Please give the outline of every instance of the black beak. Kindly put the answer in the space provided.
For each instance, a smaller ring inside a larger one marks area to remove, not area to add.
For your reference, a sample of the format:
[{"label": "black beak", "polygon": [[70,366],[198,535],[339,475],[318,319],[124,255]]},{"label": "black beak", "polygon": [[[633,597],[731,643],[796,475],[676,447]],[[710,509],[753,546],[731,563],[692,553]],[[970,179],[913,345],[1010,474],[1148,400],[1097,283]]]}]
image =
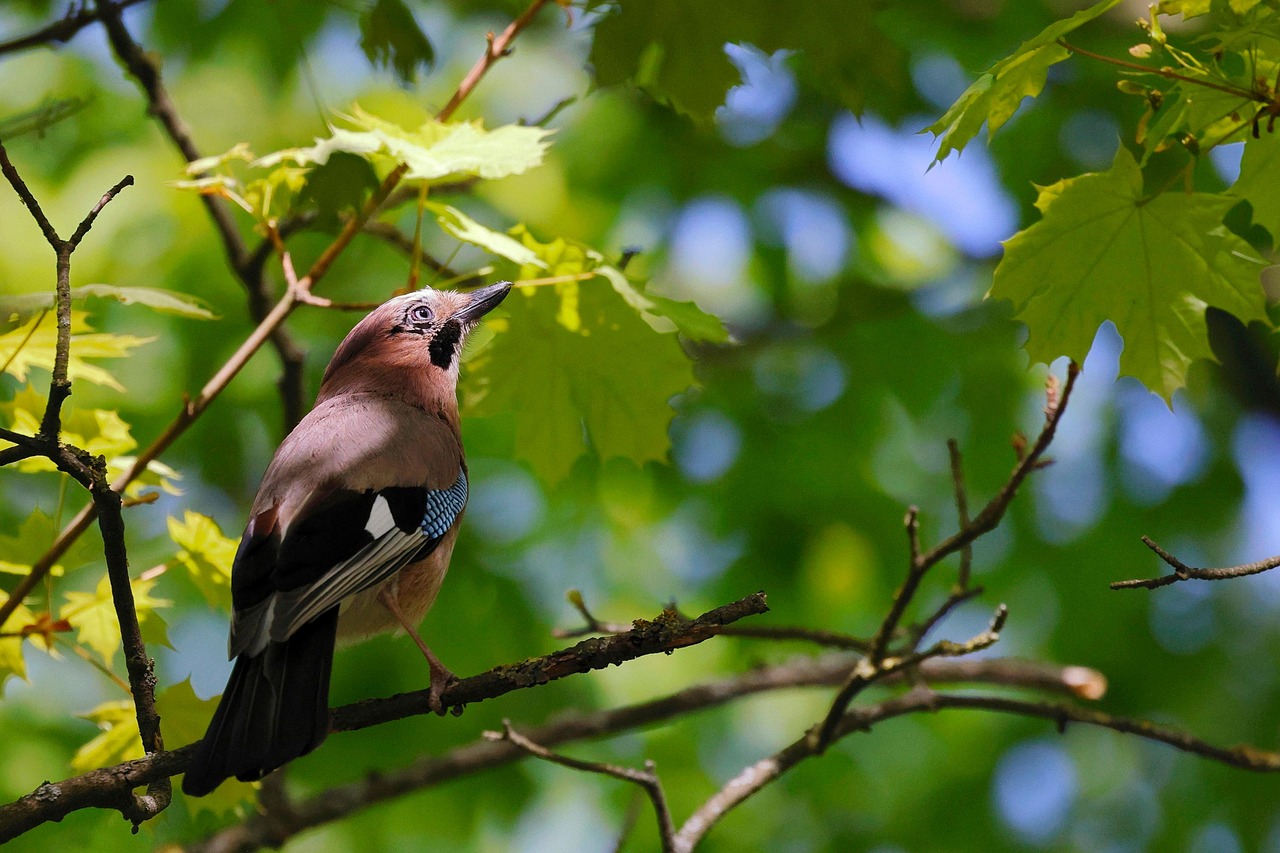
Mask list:
[{"label": "black beak", "polygon": [[470,300],[469,304],[454,315],[455,318],[467,323],[475,322],[502,302],[512,287],[512,283],[505,281],[475,291],[469,294]]}]

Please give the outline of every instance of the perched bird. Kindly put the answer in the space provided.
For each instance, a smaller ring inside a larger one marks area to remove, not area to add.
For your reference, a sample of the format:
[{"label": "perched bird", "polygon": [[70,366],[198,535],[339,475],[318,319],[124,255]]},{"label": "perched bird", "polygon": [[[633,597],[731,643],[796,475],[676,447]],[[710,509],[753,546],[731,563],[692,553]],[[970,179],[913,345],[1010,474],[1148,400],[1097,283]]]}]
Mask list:
[{"label": "perched bird", "polygon": [[327,737],[330,670],[336,641],[401,628],[413,638],[429,662],[432,709],[441,712],[440,693],[452,676],[414,630],[433,603],[445,575],[469,492],[456,397],[460,349],[471,328],[506,296],[511,284],[504,282],[469,293],[424,289],[386,301],[357,324],[338,348],[326,369],[315,407],[282,442],[263,478],[232,568],[232,615],[228,653],[236,663],[214,716],[185,776],[183,790],[194,797],[207,794],[230,776],[253,781],[317,747]]}]

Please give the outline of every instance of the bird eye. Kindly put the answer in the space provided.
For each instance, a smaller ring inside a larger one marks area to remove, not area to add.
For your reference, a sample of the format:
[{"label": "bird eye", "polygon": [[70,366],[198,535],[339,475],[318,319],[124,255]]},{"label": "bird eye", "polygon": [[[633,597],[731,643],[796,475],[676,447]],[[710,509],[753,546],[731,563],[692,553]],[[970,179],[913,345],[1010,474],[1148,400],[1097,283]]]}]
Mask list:
[{"label": "bird eye", "polygon": [[408,313],[408,318],[412,323],[423,325],[430,323],[433,317],[431,309],[425,305],[419,304],[413,306]]}]

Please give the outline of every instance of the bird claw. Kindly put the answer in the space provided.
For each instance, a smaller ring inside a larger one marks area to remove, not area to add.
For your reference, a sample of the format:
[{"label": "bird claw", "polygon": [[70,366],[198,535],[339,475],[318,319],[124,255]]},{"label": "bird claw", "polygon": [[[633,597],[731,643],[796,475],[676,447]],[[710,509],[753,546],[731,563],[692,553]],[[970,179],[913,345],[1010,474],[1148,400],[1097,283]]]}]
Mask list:
[{"label": "bird claw", "polygon": [[442,703],[442,695],[446,689],[459,681],[458,677],[448,670],[443,668],[437,671],[433,668],[431,675],[431,682],[427,697],[429,709],[438,716],[445,716],[449,709]]}]

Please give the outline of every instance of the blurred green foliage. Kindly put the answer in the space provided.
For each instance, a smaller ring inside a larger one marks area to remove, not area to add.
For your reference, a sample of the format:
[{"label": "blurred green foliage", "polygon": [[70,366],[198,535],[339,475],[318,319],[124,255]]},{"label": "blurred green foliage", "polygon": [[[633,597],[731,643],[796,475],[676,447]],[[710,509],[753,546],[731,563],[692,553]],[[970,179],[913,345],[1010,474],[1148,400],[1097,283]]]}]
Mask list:
[{"label": "blurred green foliage", "polygon": [[[1001,484],[1013,462],[1010,434],[1038,428],[1045,368],[1030,367],[1008,304],[986,300],[1001,240],[1038,221],[1036,188],[1112,166],[1118,138],[1140,157],[1148,188],[1187,171],[1195,191],[1221,194],[1233,181],[1231,156],[1205,157],[1181,143],[1192,124],[1221,120],[1166,88],[1160,107],[1116,68],[1050,47],[1039,98],[1019,84],[981,109],[1003,105],[989,155],[976,144],[925,173],[935,153],[914,133],[941,117],[981,74],[1084,4],[995,0],[690,4],[626,1],[542,14],[457,116],[495,129],[543,119],[553,132],[541,164],[478,183],[443,170],[424,210],[423,249],[459,274],[517,277],[600,274],[516,293],[463,369],[464,431],[475,485],[452,571],[423,633],[453,670],[465,675],[558,648],[549,629],[577,622],[564,592],[577,587],[602,619],[650,617],[672,597],[690,613],[764,588],[774,611],[763,622],[872,634],[906,565],[902,509],[919,504],[926,543],[954,529],[946,438],[959,439],[975,505]],[[1096,340],[1048,468],[1024,491],[1002,527],[975,547],[975,577],[989,592],[943,625],[939,636],[967,639],[1003,600],[1011,617],[996,653],[1096,666],[1109,676],[1108,710],[1182,724],[1215,742],[1274,745],[1280,717],[1276,581],[1264,576],[1224,584],[1116,594],[1107,582],[1161,571],[1137,537],[1146,533],[1195,564],[1233,563],[1278,551],[1274,356],[1268,331],[1221,319],[1205,333],[1225,367],[1197,359],[1169,386],[1174,411],[1131,379],[1116,380],[1121,342],[1108,326]],[[1280,850],[1275,783],[1112,733],[960,712],[902,719],[850,738],[749,801],[709,834],[705,850]],[[253,328],[200,199],[174,186],[189,176],[95,26],[63,45],[1,56],[0,122],[10,154],[57,227],[66,230],[124,173],[138,179],[105,210],[73,259],[73,284],[165,289],[211,307],[218,320],[163,313],[96,297],[76,305],[83,333],[123,358],[83,362],[66,413],[79,439],[119,455],[150,442]],[[161,60],[165,83],[202,153],[320,148],[353,104],[409,133],[442,106],[485,45],[524,5],[513,0],[405,2],[415,33],[392,2],[170,0],[133,6],[124,16],[136,38]],[[262,351],[151,473],[159,500],[127,510],[131,564],[142,580],[169,747],[197,738],[223,680],[227,560],[260,476],[283,432],[275,355]],[[288,849],[611,850],[634,792],[622,783],[528,762],[387,802],[298,838]],[[812,650],[800,646],[729,638],[473,706],[460,718],[421,717],[333,738],[288,771],[299,792],[313,792],[470,741],[505,718],[534,724],[565,708],[611,707]],[[70,631],[0,641],[0,729],[0,793],[7,802],[47,780],[129,755],[118,686],[71,651]],[[572,747],[573,754],[635,765],[655,758],[678,820],[741,768],[791,741],[824,713],[827,691],[761,696],[638,734]],[[303,270],[390,164],[333,157],[309,184],[288,172],[259,187],[238,223],[251,247],[293,201],[319,212],[288,244]],[[12,842],[11,850],[124,849],[196,840],[248,808],[246,787],[230,786],[211,800],[176,802],[135,839],[115,814],[84,810]],[[8,590],[84,501],[57,473],[0,469],[0,590]],[[338,652],[333,704],[423,687],[427,672],[411,642],[386,636]],[[406,283],[410,257],[389,243],[362,236],[339,259],[319,292],[337,302],[376,302]],[[0,288],[6,296],[50,292],[54,257],[24,209],[0,192]],[[91,531],[16,618],[96,606],[104,568]],[[1241,195],[1253,209],[1224,241],[1270,252],[1272,139],[1265,131],[1244,153]],[[1113,58],[1154,40],[1133,4],[1101,4],[1072,42]],[[353,316],[304,307],[288,323],[305,349],[308,396]],[[37,413],[48,375],[29,347],[21,369],[0,380],[1,411]],[[1181,4],[1206,16],[1163,28],[1180,45],[1273,3]],[[20,35],[62,14],[58,3],[28,0],[0,9],[0,39]],[[87,646],[120,671],[105,618]],[[412,236],[419,212],[412,197],[384,218]],[[940,602],[954,577],[946,567],[925,586],[921,604]],[[645,813],[626,849],[658,849]],[[0,326],[0,364],[26,329]],[[1053,273],[1076,274],[1070,246]],[[967,138],[995,120],[968,115]]]}]

